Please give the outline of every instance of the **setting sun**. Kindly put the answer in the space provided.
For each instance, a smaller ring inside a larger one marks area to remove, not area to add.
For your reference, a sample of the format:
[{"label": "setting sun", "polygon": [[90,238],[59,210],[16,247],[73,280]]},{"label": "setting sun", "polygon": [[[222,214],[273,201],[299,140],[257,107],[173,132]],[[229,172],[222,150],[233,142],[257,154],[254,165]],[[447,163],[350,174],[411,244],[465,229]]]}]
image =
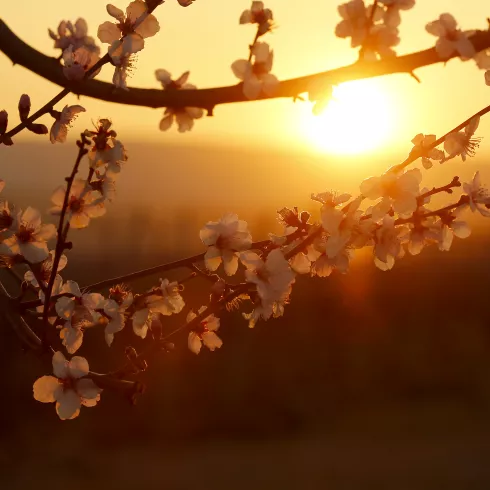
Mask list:
[{"label": "setting sun", "polygon": [[371,150],[383,145],[390,139],[394,116],[389,103],[389,97],[374,80],[365,80],[345,83],[333,88],[333,97],[324,111],[319,115],[315,115],[309,111],[304,114],[303,129],[308,139],[324,151],[342,154],[354,154]]}]

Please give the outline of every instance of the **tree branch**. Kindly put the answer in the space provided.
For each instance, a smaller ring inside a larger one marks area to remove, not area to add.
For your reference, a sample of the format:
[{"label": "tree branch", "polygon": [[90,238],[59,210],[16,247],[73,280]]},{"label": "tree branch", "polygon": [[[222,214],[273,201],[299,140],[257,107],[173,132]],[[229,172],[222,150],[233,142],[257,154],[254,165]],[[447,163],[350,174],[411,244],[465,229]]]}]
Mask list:
[{"label": "tree branch", "polygon": [[[77,83],[69,82],[63,74],[62,67],[57,59],[44,55],[24,42],[13,33],[0,18],[0,50],[15,64],[21,65],[44,78],[77,94],[116,103],[150,107],[200,107],[211,111],[216,105],[230,103],[249,101],[244,95],[241,84],[231,86],[196,90],[182,90],[166,91],[159,89],[149,89],[131,88],[127,91],[115,88],[112,84],[95,80],[89,80]],[[309,90],[311,83],[319,83],[336,84],[347,81],[376,77],[389,74],[402,73],[412,74],[414,70],[421,67],[443,62],[433,48],[403,56],[373,62],[360,61],[353,64],[324,72],[280,82],[277,92],[271,97],[264,96],[260,98],[294,97]],[[477,52],[490,47],[490,30],[477,32],[470,38]]]}]

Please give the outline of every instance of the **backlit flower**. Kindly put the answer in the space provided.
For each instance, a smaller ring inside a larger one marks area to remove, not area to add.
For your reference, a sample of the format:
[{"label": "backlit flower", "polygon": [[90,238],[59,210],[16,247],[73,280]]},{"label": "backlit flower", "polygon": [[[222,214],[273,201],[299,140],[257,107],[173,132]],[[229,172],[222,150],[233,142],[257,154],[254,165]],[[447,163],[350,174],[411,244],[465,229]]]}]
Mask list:
[{"label": "backlit flower", "polygon": [[475,48],[468,38],[467,34],[459,29],[456,21],[451,14],[447,13],[440,15],[439,19],[426,25],[427,32],[438,37],[436,44],[436,50],[440,58],[444,60],[448,59],[456,53],[464,60],[472,59],[475,54]]},{"label": "backlit flower", "polygon": [[477,171],[474,176],[471,182],[463,184],[463,189],[469,199],[469,206],[472,212],[478,211],[482,215],[486,217],[490,217],[490,209],[487,208],[486,205],[490,205],[490,194],[487,188],[482,186],[481,179],[479,171]]},{"label": "backlit flower", "polygon": [[249,99],[257,99],[262,93],[266,95],[273,95],[278,88],[279,82],[276,76],[271,74],[273,62],[273,52],[267,43],[256,42],[251,50],[253,62],[243,59],[238,60],[233,63],[231,67],[234,74],[237,78],[243,81],[243,93]]},{"label": "backlit flower", "polygon": [[90,379],[86,377],[89,373],[89,365],[85,358],[77,356],[68,361],[60,351],[56,351],[53,356],[52,361],[54,376],[44,376],[35,381],[33,388],[33,395],[36,400],[45,403],[56,403],[56,411],[61,420],[75,419],[79,414],[82,406],[91,407],[95,406],[100,399],[100,394],[102,390]]},{"label": "backlit flower", "polygon": [[412,140],[414,146],[410,153],[421,157],[424,168],[429,169],[431,168],[433,164],[432,160],[440,161],[444,159],[444,152],[431,146],[437,141],[436,135],[424,135],[420,133],[415,136]]},{"label": "backlit flower", "polygon": [[444,142],[444,148],[448,155],[445,159],[445,161],[460,155],[464,163],[467,156],[473,157],[475,154],[481,140],[481,138],[472,138],[479,125],[480,117],[475,115],[463,131],[453,132],[447,135]]},{"label": "backlit flower", "polygon": [[208,248],[204,257],[206,268],[211,271],[215,271],[223,261],[225,273],[230,276],[236,273],[238,266],[238,257],[236,253],[250,248],[252,241],[252,237],[248,230],[248,226],[247,222],[238,219],[238,215],[229,213],[224,215],[218,222],[208,222],[200,232],[200,237],[202,241]]},{"label": "backlit flower", "polygon": [[[188,335],[188,346],[191,351],[196,354],[199,354],[202,345],[206,346],[209,350],[213,351],[217,348],[221,347],[223,343],[216,333],[220,325],[220,320],[212,314],[201,320],[198,326],[194,327]],[[197,316],[192,310],[187,314],[186,322],[188,323],[195,319]],[[203,305],[198,312],[200,314],[207,308]]]},{"label": "backlit flower", "polygon": [[67,104],[61,112],[55,113],[55,121],[52,126],[50,132],[50,139],[51,143],[61,142],[62,143],[66,141],[68,129],[71,125],[80,112],[85,112],[85,109],[81,105],[68,106]]},{"label": "backlit flower", "polygon": [[[97,53],[90,51],[84,47],[80,47],[75,50],[71,44],[63,53],[62,59],[64,64],[63,69],[63,73],[68,80],[79,81],[83,79],[87,71],[95,65],[100,58]],[[96,75],[100,70],[100,69],[92,74],[92,77]]]},{"label": "backlit flower", "polygon": [[259,36],[264,34],[271,30],[273,25],[273,14],[271,10],[264,8],[264,3],[261,1],[253,1],[250,9],[243,11],[240,17],[239,24],[257,24],[258,28],[258,34]]},{"label": "backlit flower", "polygon": [[[106,209],[104,205],[104,201],[100,192],[91,190],[87,185],[86,181],[82,179],[76,179],[71,187],[67,210],[70,221],[70,226],[74,228],[84,228],[88,226],[90,219],[102,216],[106,213]],[[54,191],[51,200],[54,205],[50,210],[51,214],[57,215],[61,213],[66,193],[66,190],[62,185]]]},{"label": "backlit flower", "polygon": [[[37,269],[37,275],[43,282],[46,287],[52,272],[55,251],[53,250],[49,252],[49,256],[44,261],[40,263]],[[38,288],[39,284],[32,270],[28,270],[24,275],[24,280],[30,283],[35,287]],[[60,257],[57,269],[57,273],[58,272],[64,269],[67,263],[67,257],[63,253]]]},{"label": "backlit flower", "polygon": [[73,46],[73,49],[84,47],[90,51],[99,54],[100,48],[95,43],[94,39],[88,35],[88,27],[86,22],[83,18],[79,18],[74,24],[70,21],[61,21],[59,25],[56,33],[49,29],[48,30],[50,36],[55,42],[54,47],[65,51],[69,46]]},{"label": "backlit flower", "polygon": [[153,36],[159,31],[160,27],[158,21],[154,15],[147,13],[147,6],[145,1],[141,0],[133,0],[126,9],[126,16],[123,11],[111,4],[107,4],[107,12],[117,20],[116,24],[108,21],[100,25],[98,31],[98,37],[100,41],[111,45],[110,54],[119,46],[118,40],[125,38],[121,40],[123,52],[127,54],[136,53],[144,48],[144,39]]},{"label": "backlit flower", "polygon": [[11,228],[13,235],[7,238],[4,242],[13,252],[24,256],[26,260],[33,263],[37,263],[46,259],[49,254],[46,241],[56,237],[56,228],[54,224],[42,224],[40,212],[29,206],[24,212],[19,211]]}]

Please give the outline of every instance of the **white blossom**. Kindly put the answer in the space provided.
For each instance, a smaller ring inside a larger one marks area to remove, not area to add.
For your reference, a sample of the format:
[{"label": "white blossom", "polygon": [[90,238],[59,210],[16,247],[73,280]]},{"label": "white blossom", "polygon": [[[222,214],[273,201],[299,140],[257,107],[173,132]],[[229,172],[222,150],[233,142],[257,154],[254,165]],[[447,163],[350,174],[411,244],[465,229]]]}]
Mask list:
[{"label": "white blossom", "polygon": [[377,221],[387,214],[392,209],[401,215],[411,215],[417,208],[417,197],[419,193],[419,186],[422,179],[422,175],[419,169],[412,169],[403,173],[388,172],[380,177],[372,177],[365,180],[361,183],[360,190],[363,195],[369,199],[375,200],[381,197],[381,201],[374,206],[372,210],[372,218]]},{"label": "white blossom", "polygon": [[[203,109],[198,107],[167,107],[164,113],[164,116],[160,123],[159,127],[161,131],[167,131],[172,125],[175,119],[179,132],[183,132],[190,131],[194,125],[194,119],[199,119],[203,117],[204,113]],[[167,91],[174,90],[191,90],[196,89],[195,85],[187,83],[190,74],[189,70],[173,81],[170,72],[164,69],[159,69],[155,71],[156,79],[162,84],[162,88]]]},{"label": "white blossom", "polygon": [[382,270],[389,270],[394,266],[395,258],[400,257],[403,253],[402,245],[402,240],[407,231],[405,226],[396,227],[394,218],[390,216],[385,216],[381,225],[376,232],[375,244],[374,248],[375,262],[376,266]]},{"label": "white blossom", "polygon": [[[64,50],[62,58],[64,63],[63,72],[66,78],[73,81],[79,81],[83,79],[87,71],[95,65],[100,58],[96,52],[91,51],[84,47],[80,47],[76,49],[71,45],[66,49]],[[92,77],[96,75],[100,70],[100,69],[92,74]]]},{"label": "white blossom", "polygon": [[61,113],[56,114],[55,122],[53,124],[50,131],[50,139],[51,143],[61,142],[62,143],[66,141],[68,129],[71,125],[71,124],[78,115],[80,113],[86,111],[83,107],[79,105],[70,106],[66,105]]},{"label": "white blossom", "polygon": [[112,45],[109,51],[111,55],[120,45],[119,40],[123,38],[120,42],[122,43],[122,49],[125,54],[130,54],[138,52],[144,48],[144,39],[155,35],[160,29],[158,21],[154,15],[147,13],[147,6],[145,1],[141,0],[133,0],[126,9],[126,15],[118,8],[110,4],[107,5],[107,12],[117,20],[117,24],[107,21],[100,25],[98,31],[98,37],[100,41]]},{"label": "white blossom", "polygon": [[490,205],[490,194],[487,188],[483,187],[481,183],[481,179],[479,171],[477,171],[474,176],[471,182],[463,184],[463,189],[469,199],[469,206],[472,212],[478,211],[481,215],[486,217],[490,217],[490,209],[487,208],[486,205]]},{"label": "white blossom", "polygon": [[[82,179],[75,179],[71,187],[67,210],[70,221],[70,227],[79,229],[89,226],[90,219],[102,216],[106,213],[106,209],[104,205],[103,198],[100,192],[91,190],[87,185],[86,181]],[[62,185],[54,191],[51,200],[54,205],[50,210],[51,214],[57,215],[61,213],[66,193],[66,190]]]},{"label": "white blossom", "polygon": [[246,221],[239,220],[237,215],[229,213],[222,216],[220,220],[216,222],[212,221],[208,222],[200,231],[200,237],[203,243],[208,247],[204,258],[206,267],[209,271],[216,271],[222,262],[223,264],[225,273],[230,276],[236,273],[238,266],[238,258],[237,253],[246,250],[251,247],[252,237],[248,230],[248,225]]},{"label": "white blossom", "polygon": [[[221,347],[223,343],[216,333],[220,325],[220,320],[213,313],[200,322],[199,326],[193,328],[188,336],[188,347],[194,354],[199,354],[202,345],[206,346],[209,350],[213,351],[217,348]],[[186,322],[188,323],[195,319],[197,316],[192,310],[187,314]],[[197,313],[200,314],[206,310],[206,306],[202,306]]]},{"label": "white blossom", "polygon": [[259,36],[264,34],[271,30],[273,23],[273,14],[271,10],[264,7],[264,3],[261,1],[252,1],[252,5],[250,9],[243,11],[240,17],[239,22],[241,24],[257,24],[258,28],[258,34]]},{"label": "white blossom", "polygon": [[472,138],[479,125],[480,117],[475,115],[463,131],[453,132],[446,136],[444,144],[444,148],[448,155],[445,159],[445,161],[460,155],[463,162],[465,161],[467,156],[474,156],[481,140],[480,138]]},{"label": "white blossom", "polygon": [[55,42],[54,47],[63,51],[67,49],[69,46],[73,46],[73,49],[83,47],[99,55],[100,49],[95,43],[94,39],[88,35],[88,28],[87,23],[83,18],[79,18],[74,24],[70,21],[62,21],[60,22],[56,33],[50,29],[47,30],[50,36]]},{"label": "white blossom", "polygon": [[22,255],[28,261],[32,263],[37,263],[46,259],[49,254],[46,241],[56,237],[56,228],[54,224],[42,224],[40,212],[29,206],[24,212],[20,211],[17,214],[11,228],[13,235],[6,239],[4,242],[14,253]]},{"label": "white blossom", "polygon": [[276,76],[270,73],[273,63],[273,52],[267,43],[256,42],[251,49],[251,52],[254,62],[243,59],[238,60],[233,63],[231,67],[234,74],[237,78],[243,81],[243,93],[249,99],[257,99],[263,93],[266,95],[273,95],[278,88],[279,82]]},{"label": "white blossom", "polygon": [[426,30],[431,34],[438,37],[436,44],[436,50],[440,58],[444,60],[448,59],[456,53],[464,60],[472,59],[476,53],[472,43],[468,38],[467,34],[459,29],[456,21],[451,14],[446,13],[439,16],[439,19],[426,25]]},{"label": "white blossom", "polygon": [[440,161],[444,159],[444,152],[436,148],[430,148],[437,140],[436,135],[431,134],[429,135],[424,135],[421,133],[415,136],[412,140],[414,146],[411,152],[413,154],[420,155],[422,159],[422,163],[425,169],[430,169],[433,164],[432,160]]},{"label": "white blossom", "polygon": [[56,411],[61,420],[75,419],[79,414],[82,406],[91,407],[95,406],[100,399],[100,394],[102,390],[90,379],[86,377],[89,373],[89,365],[85,358],[77,356],[68,361],[60,351],[54,353],[52,360],[53,370],[54,376],[44,376],[36,380],[33,386],[33,395],[36,400],[45,403],[56,403]]},{"label": "white blossom", "polygon": [[[40,263],[37,273],[38,275],[46,286],[52,273],[53,263],[55,254],[55,250],[49,251],[49,256],[44,261]],[[37,288],[40,286],[34,274],[30,269],[24,275],[24,280],[29,283],[33,286]],[[57,273],[65,268],[67,262],[67,258],[65,254],[61,254],[58,264]]]},{"label": "white blossom", "polygon": [[439,231],[438,242],[439,250],[444,251],[449,251],[453,241],[454,236],[463,239],[469,237],[471,233],[471,229],[468,224],[468,223],[460,219],[459,216],[463,210],[462,207],[454,210],[442,216],[435,226]]}]

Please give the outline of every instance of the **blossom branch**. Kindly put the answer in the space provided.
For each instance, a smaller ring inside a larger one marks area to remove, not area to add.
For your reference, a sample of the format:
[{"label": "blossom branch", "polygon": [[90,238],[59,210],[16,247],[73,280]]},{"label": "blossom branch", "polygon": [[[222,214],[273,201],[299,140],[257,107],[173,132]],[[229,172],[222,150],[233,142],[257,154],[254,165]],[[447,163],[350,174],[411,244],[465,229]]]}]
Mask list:
[{"label": "blossom branch", "polygon": [[[130,88],[128,91],[115,89],[112,84],[94,80],[77,83],[69,82],[63,74],[62,67],[57,59],[44,55],[24,42],[0,19],[0,49],[14,64],[18,64],[48,80],[76,94],[116,103],[149,107],[198,107],[210,110],[220,104],[250,101],[243,94],[241,84],[231,86],[194,90],[196,89],[168,91],[153,89]],[[414,70],[425,66],[448,61],[441,59],[433,47],[419,52],[374,62],[359,61],[354,64],[315,74],[282,81],[274,94],[270,96],[262,95],[261,99],[284,97],[295,97],[309,90],[311,83],[322,82],[330,84],[336,84],[347,81],[375,77],[397,73],[405,73],[412,74]],[[469,38],[477,52],[490,47],[490,31],[478,31]],[[458,56],[454,55],[450,59]]]}]

